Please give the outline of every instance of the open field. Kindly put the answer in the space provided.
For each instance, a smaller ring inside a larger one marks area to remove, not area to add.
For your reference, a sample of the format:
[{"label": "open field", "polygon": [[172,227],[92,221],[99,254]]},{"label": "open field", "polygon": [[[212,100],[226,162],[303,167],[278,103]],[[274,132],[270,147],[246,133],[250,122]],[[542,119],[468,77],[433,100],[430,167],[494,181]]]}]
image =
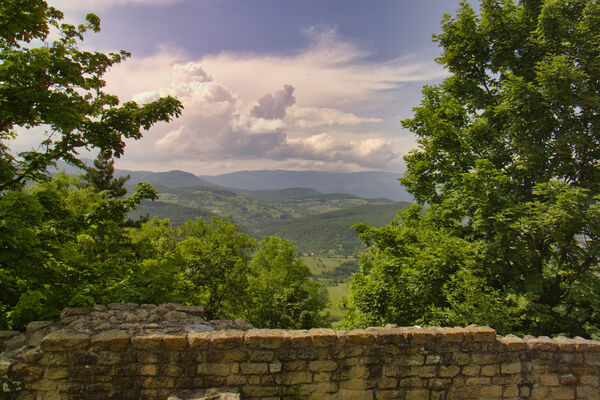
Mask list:
[{"label": "open field", "polygon": [[332,324],[334,328],[340,328],[342,323],[344,312],[338,306],[340,299],[348,294],[348,282],[351,275],[338,276],[335,280],[322,277],[325,276],[330,276],[340,269],[339,267],[350,262],[357,262],[357,258],[347,257],[302,257],[302,259],[309,268],[315,279],[325,285],[328,292],[330,304],[326,310],[332,317]]}]

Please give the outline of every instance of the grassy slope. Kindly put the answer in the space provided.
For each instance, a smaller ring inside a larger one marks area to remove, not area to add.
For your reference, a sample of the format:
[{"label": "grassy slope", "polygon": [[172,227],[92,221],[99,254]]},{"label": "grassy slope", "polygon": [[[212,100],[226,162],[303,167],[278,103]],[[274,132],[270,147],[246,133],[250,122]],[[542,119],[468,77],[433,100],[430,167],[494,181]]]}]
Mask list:
[{"label": "grassy slope", "polygon": [[[332,316],[332,325],[335,327],[341,327],[344,311],[337,306],[342,297],[347,296],[348,292],[348,284],[351,274],[344,266],[354,262],[358,269],[357,258],[337,257],[302,257],[303,262],[309,267],[313,275],[313,278],[325,285],[329,296],[330,305],[325,310]],[[340,279],[330,279],[329,276],[336,276]],[[343,270],[343,275],[338,274],[339,270]]]},{"label": "grassy slope", "polygon": [[410,203],[402,202],[396,202],[387,204],[365,205],[296,219],[289,221],[267,223],[259,227],[259,234],[264,235],[277,235],[295,241],[300,252],[307,253],[314,253],[320,255],[356,255],[364,249],[363,245],[356,237],[355,231],[351,229],[351,226],[360,222],[364,222],[372,226],[382,226],[391,220],[399,209],[408,207]]}]

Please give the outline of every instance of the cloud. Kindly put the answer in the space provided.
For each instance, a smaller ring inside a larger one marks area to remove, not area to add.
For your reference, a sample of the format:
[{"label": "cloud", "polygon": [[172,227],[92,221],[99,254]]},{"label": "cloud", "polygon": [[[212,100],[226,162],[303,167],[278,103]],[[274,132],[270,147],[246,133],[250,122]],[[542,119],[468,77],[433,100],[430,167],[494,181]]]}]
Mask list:
[{"label": "cloud", "polygon": [[377,123],[383,121],[379,118],[362,118],[352,113],[330,108],[306,107],[291,107],[288,111],[288,120],[295,125],[301,128],[311,128],[328,126],[329,127],[337,125],[355,126],[364,123]]},{"label": "cloud", "polygon": [[290,85],[286,84],[283,89],[276,92],[275,95],[266,94],[258,100],[258,104],[251,109],[250,115],[257,118],[268,119],[282,119],[285,115],[287,107],[294,105],[296,100],[293,95],[294,87]]},{"label": "cloud", "polygon": [[235,170],[246,168],[271,168],[289,165],[314,165],[324,169],[351,170],[369,169],[402,170],[402,155],[408,151],[407,142],[394,139],[397,132],[373,131],[372,125],[386,126],[394,116],[375,115],[396,96],[404,83],[435,79],[443,75],[439,68],[410,57],[380,62],[371,60],[368,52],[351,43],[339,39],[334,32],[309,29],[305,31],[310,43],[296,53],[284,55],[267,55],[223,53],[196,58],[177,48],[162,46],[152,57],[133,58],[107,73],[108,91],[117,93],[123,101],[130,98],[143,103],[167,95],[177,96],[185,106],[182,117],[168,124],[157,124],[138,142],[130,141],[125,155],[129,167],[152,164],[154,169],[165,169],[177,165],[201,174],[218,165]]},{"label": "cloud", "polygon": [[177,2],[181,0],[51,0],[48,1],[49,5],[63,11],[74,12],[80,11],[85,12],[95,12],[115,7],[132,5],[147,6],[166,6]]}]

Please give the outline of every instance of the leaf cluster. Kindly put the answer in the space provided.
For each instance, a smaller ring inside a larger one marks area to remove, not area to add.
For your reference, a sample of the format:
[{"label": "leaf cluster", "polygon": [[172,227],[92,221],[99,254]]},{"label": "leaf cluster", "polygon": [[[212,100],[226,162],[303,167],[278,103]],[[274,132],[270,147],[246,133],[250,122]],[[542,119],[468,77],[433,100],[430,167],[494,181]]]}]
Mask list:
[{"label": "leaf cluster", "polygon": [[[402,214],[399,219],[380,229],[361,227],[363,239],[371,246],[363,259],[361,272],[351,286],[350,324],[397,322],[408,324],[490,324],[501,332],[543,335],[565,334],[599,337],[600,282],[598,208],[600,196],[600,43],[594,30],[600,26],[600,3],[596,0],[515,1],[507,0],[483,0],[478,13],[465,1],[455,16],[443,16],[442,33],[433,36],[443,50],[438,60],[452,74],[439,85],[424,87],[422,104],[414,109],[414,116],[402,124],[417,135],[419,147],[405,157],[408,170],[401,181],[417,199],[421,208]],[[361,286],[368,285],[376,295],[369,299]]]}]

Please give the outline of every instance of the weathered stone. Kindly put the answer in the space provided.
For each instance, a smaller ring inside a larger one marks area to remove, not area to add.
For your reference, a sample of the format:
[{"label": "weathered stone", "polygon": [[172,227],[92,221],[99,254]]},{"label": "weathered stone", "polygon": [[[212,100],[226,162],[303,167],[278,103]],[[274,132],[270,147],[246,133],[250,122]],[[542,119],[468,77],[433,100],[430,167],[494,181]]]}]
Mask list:
[{"label": "weathered stone", "polygon": [[163,342],[166,350],[175,351],[181,351],[187,348],[188,345],[187,336],[186,334],[181,334],[177,335],[163,335]]},{"label": "weathered stone", "polygon": [[[173,388],[203,388],[226,385],[247,388],[244,396],[252,398],[275,398],[290,386],[303,398],[316,400],[369,399],[415,399],[442,400],[491,399],[600,399],[600,343],[579,338],[571,339],[562,338],[499,336],[490,328],[473,326],[466,328],[400,328],[393,326],[352,331],[320,329],[297,331],[231,329],[234,325],[244,329],[245,323],[223,320],[206,322],[183,306],[169,304],[157,307],[128,305],[65,310],[62,322],[30,324],[25,342],[11,344],[13,351],[0,354],[0,386],[12,391],[26,388],[19,400],[66,398],[86,400],[105,399],[116,392],[124,399],[167,399],[173,392]],[[5,351],[7,342],[21,333],[0,334],[0,351]],[[193,324],[202,325],[207,332],[185,332]],[[24,347],[36,342],[41,343],[41,349]]]},{"label": "weathered stone", "polygon": [[226,376],[230,373],[231,369],[231,365],[226,363],[206,363],[197,365],[196,370],[196,374],[201,375],[207,375]]},{"label": "weathered stone", "polygon": [[326,347],[331,346],[337,343],[337,336],[334,330],[328,329],[312,329],[308,332],[311,337],[313,345],[317,347]]},{"label": "weathered stone", "polygon": [[333,361],[329,360],[326,360],[322,361],[310,361],[309,364],[309,369],[310,371],[319,372],[327,372],[334,371],[337,367],[337,363]]},{"label": "weathered stone", "polygon": [[120,351],[127,347],[130,341],[129,333],[121,330],[109,330],[107,331],[101,332],[95,335],[91,339],[91,345],[92,349],[97,350],[103,350]]},{"label": "weathered stone", "polygon": [[251,348],[272,349],[278,349],[282,346],[287,335],[287,331],[274,329],[251,329],[246,331],[244,337],[246,345]]},{"label": "weathered stone", "polygon": [[202,332],[200,333],[189,333],[187,336],[188,344],[191,349],[200,350],[207,350],[210,344],[210,335],[209,337],[210,332]]},{"label": "weathered stone", "polygon": [[269,370],[269,364],[267,363],[241,363],[240,366],[242,373],[242,374],[246,375],[253,374],[264,374],[268,372]]},{"label": "weathered stone", "polygon": [[152,335],[135,336],[131,338],[131,342],[133,349],[137,350],[148,351],[158,350],[162,347],[163,337],[158,334],[150,334]]},{"label": "weathered stone", "polygon": [[357,345],[369,346],[373,344],[375,340],[375,335],[371,332],[364,330],[353,330],[347,332],[345,336],[347,343]]},{"label": "weathered stone", "polygon": [[90,338],[88,334],[71,332],[66,330],[61,330],[50,333],[42,340],[41,345],[42,350],[52,352],[80,350],[85,348],[89,345]]},{"label": "weathered stone", "polygon": [[458,375],[461,370],[461,367],[452,365],[454,366],[440,366],[439,373],[440,377],[450,377],[452,378]]}]

